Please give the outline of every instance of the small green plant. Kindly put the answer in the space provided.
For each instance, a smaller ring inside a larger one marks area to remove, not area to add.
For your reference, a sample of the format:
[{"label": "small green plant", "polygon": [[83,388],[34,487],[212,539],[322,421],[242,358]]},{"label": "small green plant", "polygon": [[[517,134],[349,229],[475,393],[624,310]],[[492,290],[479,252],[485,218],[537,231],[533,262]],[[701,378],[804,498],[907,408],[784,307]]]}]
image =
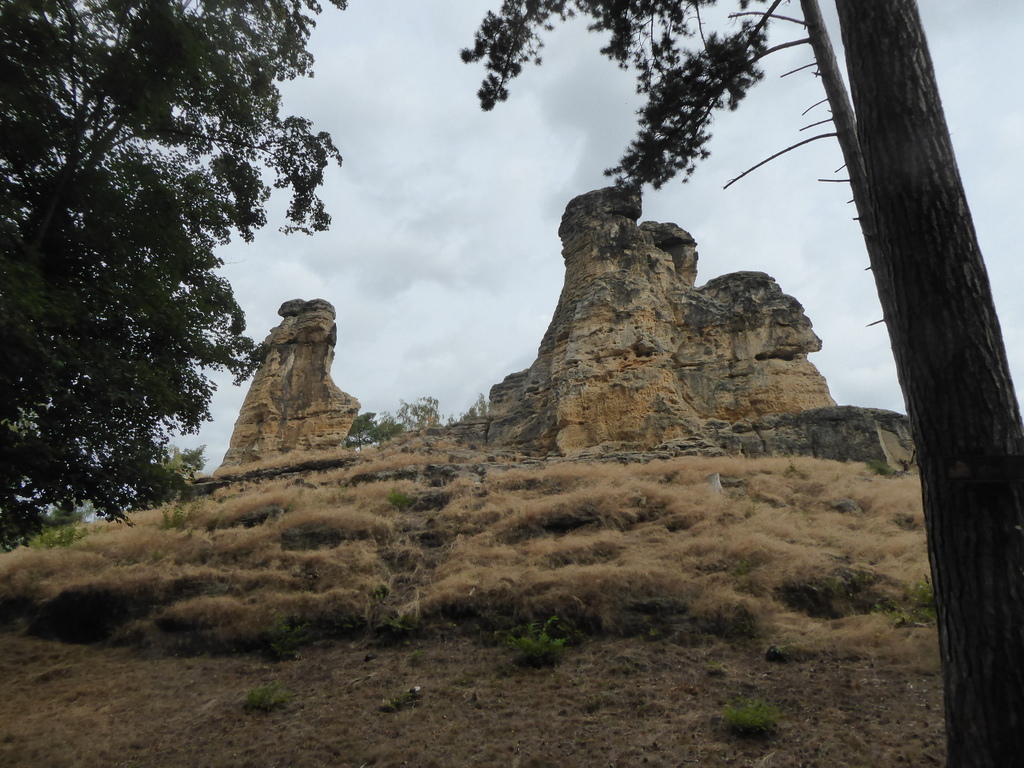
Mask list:
[{"label": "small green plant", "polygon": [[413,504],[414,500],[411,496],[400,491],[396,488],[392,488],[387,497],[387,502],[399,511],[403,511]]},{"label": "small green plant", "polygon": [[380,711],[389,713],[398,711],[405,708],[415,706],[420,697],[421,686],[415,686],[393,696],[383,699],[380,707]]},{"label": "small green plant", "polygon": [[384,603],[390,594],[390,588],[385,584],[381,584],[375,588],[371,594],[371,597],[375,603]]},{"label": "small green plant", "polygon": [[778,709],[761,699],[752,700],[737,700],[723,709],[723,715],[728,726],[735,733],[742,736],[764,736],[774,731],[778,724],[780,714]]},{"label": "small green plant", "polygon": [[44,528],[41,532],[31,538],[28,542],[28,546],[35,549],[45,549],[63,547],[69,547],[77,541],[87,535],[87,531],[75,523]]},{"label": "small green plant", "polygon": [[934,613],[934,594],[932,586],[926,578],[912,583],[905,588],[905,592],[915,607],[920,608],[930,608]]},{"label": "small green plant", "polygon": [[876,459],[866,462],[867,468],[874,474],[882,476],[891,476],[895,474],[896,470],[885,461],[880,459]]},{"label": "small green plant", "polygon": [[904,587],[905,603],[901,603],[890,597],[882,597],[875,603],[873,611],[883,613],[894,627],[915,626],[933,624],[936,620],[936,611],[932,586],[927,580],[920,580]]},{"label": "small green plant", "polygon": [[705,671],[710,676],[724,676],[727,671],[725,666],[721,661],[708,659],[705,663]]},{"label": "small green plant", "polygon": [[810,476],[804,471],[799,469],[791,460],[783,474],[787,477],[793,477],[802,479],[806,479]]},{"label": "small green plant", "polygon": [[178,503],[169,509],[166,506],[161,513],[161,521],[158,527],[163,530],[183,530],[195,515],[197,511],[197,505],[194,503],[187,505],[182,503]]},{"label": "small green plant", "polygon": [[511,630],[504,639],[505,645],[520,653],[520,660],[524,665],[535,667],[553,666],[558,663],[568,644],[579,640],[582,636],[569,621],[553,616],[542,625],[538,622],[522,625]]},{"label": "small green plant", "polygon": [[411,652],[408,658],[408,662],[410,666],[414,667],[418,667],[422,660],[424,654],[424,650],[420,649],[416,649]]},{"label": "small green plant", "polygon": [[282,706],[293,698],[293,694],[276,683],[272,683],[252,689],[247,695],[243,708],[247,713],[260,712],[269,712]]},{"label": "small green plant", "polygon": [[298,657],[298,648],[309,641],[308,623],[300,624],[285,617],[280,617],[268,631],[268,636],[271,653],[279,661],[291,660]]},{"label": "small green plant", "polygon": [[381,633],[394,640],[401,640],[406,638],[415,632],[419,627],[419,621],[417,617],[411,614],[395,614],[383,617],[380,627]]}]

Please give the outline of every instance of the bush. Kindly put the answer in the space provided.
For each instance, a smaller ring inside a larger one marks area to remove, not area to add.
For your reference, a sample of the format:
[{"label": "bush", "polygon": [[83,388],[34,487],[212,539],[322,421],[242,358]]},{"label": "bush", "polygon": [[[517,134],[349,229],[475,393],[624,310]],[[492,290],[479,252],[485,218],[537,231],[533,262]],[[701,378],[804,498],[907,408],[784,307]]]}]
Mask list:
[{"label": "bush", "polygon": [[158,527],[163,530],[184,530],[192,519],[197,515],[200,504],[193,502],[187,506],[180,502],[169,508],[165,507],[161,513],[161,521]]},{"label": "bush", "polygon": [[41,532],[31,538],[28,542],[29,547],[37,549],[44,549],[62,547],[69,547],[77,541],[87,535],[87,531],[76,524],[71,524],[44,528]]},{"label": "bush", "polygon": [[268,631],[268,638],[272,655],[280,661],[296,659],[298,655],[298,648],[309,641],[308,623],[300,624],[282,616]]},{"label": "bush", "polygon": [[417,617],[411,614],[396,614],[384,616],[379,627],[379,632],[384,636],[396,641],[404,640],[415,633],[419,627],[419,621]]},{"label": "bush", "polygon": [[723,710],[723,715],[729,728],[735,733],[742,736],[764,736],[774,731],[778,724],[779,714],[778,709],[761,699],[753,700],[740,700],[726,706]]},{"label": "bush", "polygon": [[282,706],[292,699],[292,693],[283,688],[276,682],[251,690],[247,695],[244,705],[245,712],[250,713],[258,711],[265,712],[271,711]]},{"label": "bush", "polygon": [[369,412],[356,417],[345,441],[345,447],[360,449],[365,446],[380,445],[405,431],[405,427],[397,422],[388,413],[382,413],[378,419],[375,412]]},{"label": "bush", "polygon": [[537,622],[517,627],[510,631],[504,641],[506,645],[521,654],[520,662],[528,666],[536,667],[553,666],[558,663],[568,644],[579,639],[580,634],[569,621],[562,620],[553,615],[542,626]]},{"label": "bush", "polygon": [[380,707],[381,712],[391,713],[399,711],[405,708],[415,706],[420,697],[421,691],[421,686],[415,686],[383,700],[382,701]]},{"label": "bush", "polygon": [[399,511],[403,511],[413,503],[414,499],[410,496],[400,491],[396,488],[392,488],[387,497],[387,502]]},{"label": "bush", "polygon": [[887,476],[892,476],[897,471],[884,460],[876,459],[866,462],[867,468],[876,475]]},{"label": "bush", "polygon": [[936,620],[936,611],[932,586],[926,579],[904,586],[905,600],[903,604],[889,597],[881,597],[874,605],[874,611],[885,615],[894,627],[917,626],[934,624]]}]

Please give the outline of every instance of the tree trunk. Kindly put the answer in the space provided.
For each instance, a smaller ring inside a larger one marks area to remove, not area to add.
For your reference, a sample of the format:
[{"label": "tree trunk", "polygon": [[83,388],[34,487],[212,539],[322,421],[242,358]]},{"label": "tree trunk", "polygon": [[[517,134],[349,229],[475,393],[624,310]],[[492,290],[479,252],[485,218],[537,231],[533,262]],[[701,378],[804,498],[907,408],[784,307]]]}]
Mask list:
[{"label": "tree trunk", "polygon": [[944,675],[949,767],[998,768],[1019,764],[1024,757],[1024,470],[1024,435],[987,276],[953,152],[915,0],[836,0],[870,200],[869,254],[918,450]]}]

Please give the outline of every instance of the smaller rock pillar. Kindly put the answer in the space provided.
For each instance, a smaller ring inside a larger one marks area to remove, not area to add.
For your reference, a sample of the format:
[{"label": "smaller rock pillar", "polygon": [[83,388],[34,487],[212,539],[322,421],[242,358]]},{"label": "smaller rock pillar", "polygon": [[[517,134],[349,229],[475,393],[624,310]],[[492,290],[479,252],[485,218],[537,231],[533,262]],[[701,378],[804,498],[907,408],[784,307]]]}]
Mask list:
[{"label": "smaller rock pillar", "polygon": [[268,353],[252,382],[237,419],[229,446],[220,469],[272,458],[289,452],[322,450],[342,445],[360,408],[359,401],[336,387],[330,375],[337,335],[334,306],[322,299],[307,301],[297,299],[284,303],[277,313],[284,319],[270,333],[265,342]]}]

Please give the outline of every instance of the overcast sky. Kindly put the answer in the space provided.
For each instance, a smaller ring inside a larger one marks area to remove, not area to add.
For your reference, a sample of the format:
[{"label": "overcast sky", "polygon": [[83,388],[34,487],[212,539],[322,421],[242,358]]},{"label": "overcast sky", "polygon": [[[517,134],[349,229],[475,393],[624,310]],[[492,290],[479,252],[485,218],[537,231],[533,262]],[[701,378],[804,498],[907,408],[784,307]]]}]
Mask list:
[{"label": "overcast sky", "polygon": [[[548,34],[543,66],[528,68],[512,86],[511,99],[491,113],[481,112],[475,95],[483,68],[459,61],[485,11],[499,0],[351,0],[345,13],[327,5],[311,41],[317,76],[284,87],[284,113],[303,115],[331,134],[344,157],[344,167],[330,169],[322,195],[334,220],[329,233],[280,235],[285,199],[276,200],[270,225],[250,245],[240,241],[223,249],[224,270],[247,317],[249,334],[261,340],[279,320],[276,310],[286,300],[324,298],[337,307],[338,342],[332,375],[337,385],[360,400],[364,411],[394,411],[401,400],[437,396],[444,414],[461,413],[502,377],[531,365],[556,303],[564,275],[557,230],[565,203],[578,194],[609,184],[601,171],[615,164],[636,130],[634,80],[598,54],[603,41],[577,21]],[[882,317],[847,185],[816,181],[844,177],[839,149],[831,140],[819,141],[775,161],[727,190],[722,185],[742,171],[810,134],[799,129],[828,115],[823,105],[801,114],[824,96],[811,68],[780,80],[781,74],[812,61],[809,47],[799,46],[766,59],[767,76],[734,113],[719,115],[713,127],[712,155],[687,182],[644,193],[644,219],[676,222],[696,238],[700,255],[698,285],[729,271],[766,271],[803,304],[825,348],[810,358],[824,374],[837,403],[904,410],[885,327],[870,324]],[[1019,231],[1024,213],[1024,101],[1018,76],[1024,5],[1020,0],[925,0],[920,3],[960,169],[991,278],[1016,382],[1024,380],[1024,270]],[[220,376],[210,422],[200,434],[174,438],[184,448],[205,443],[211,471],[223,457],[245,390]],[[799,26],[781,23],[774,26],[774,43],[802,37]],[[781,12],[799,16],[799,5],[791,1]]]}]

